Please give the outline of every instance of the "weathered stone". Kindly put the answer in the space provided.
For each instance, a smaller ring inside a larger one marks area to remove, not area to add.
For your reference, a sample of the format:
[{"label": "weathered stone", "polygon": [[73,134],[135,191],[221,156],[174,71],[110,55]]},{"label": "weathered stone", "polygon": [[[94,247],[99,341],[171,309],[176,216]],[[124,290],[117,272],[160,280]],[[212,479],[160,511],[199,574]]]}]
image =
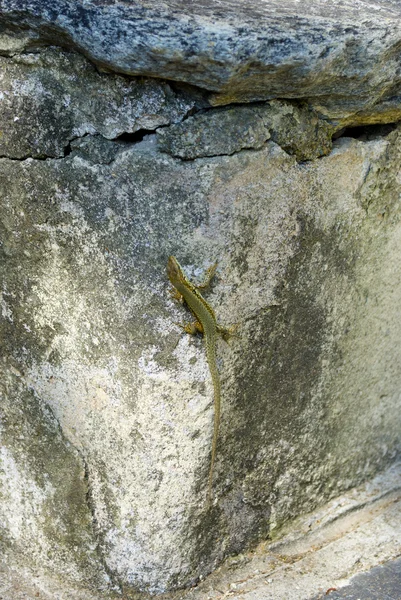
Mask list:
[{"label": "weathered stone", "polygon": [[27,32],[25,31],[11,31],[3,28],[0,22],[0,56],[11,57],[22,52],[32,47],[35,39],[37,39],[39,44],[40,44],[38,37],[31,31]]},{"label": "weathered stone", "polygon": [[[401,244],[398,171],[401,165],[398,131],[369,142],[340,138],[329,156],[301,165],[271,141],[258,151],[242,151],[234,155],[185,162],[158,152],[151,139],[118,150],[111,164],[98,164],[74,150],[65,160],[0,161],[1,210],[3,378],[10,378],[11,367],[21,374],[12,396],[22,395],[21,389],[33,390],[37,399],[51,408],[68,442],[79,449],[87,468],[98,551],[115,584],[157,592],[189,584],[210,571],[228,553],[238,552],[279,529],[283,523],[384,467],[399,450],[399,340],[401,333],[397,314],[401,293],[398,258]],[[219,342],[218,351],[223,388],[222,423],[213,488],[214,504],[210,511],[205,503],[213,420],[212,388],[201,339],[192,341],[173,324],[186,316],[168,297],[165,265],[168,254],[175,253],[191,274],[218,258],[220,270],[210,300],[223,324],[238,323],[237,334],[228,345]],[[37,525],[36,547],[46,548],[48,533]],[[18,452],[19,440],[14,440],[11,452]],[[81,495],[82,512],[88,508]]]},{"label": "weathered stone", "polygon": [[110,164],[115,159],[118,154],[126,148],[127,144],[121,140],[112,141],[106,139],[100,135],[93,136],[89,135],[84,137],[73,140],[70,145],[70,151],[73,156],[78,156],[89,162],[100,164]]},{"label": "weathered stone", "polygon": [[326,2],[288,0],[262,1],[251,5],[240,0],[206,0],[194,3],[178,0],[162,2],[139,0],[134,3],[117,0],[98,3],[78,0],[2,0],[0,15],[3,25],[16,27],[31,31],[33,47],[40,42],[60,44],[80,50],[96,63],[111,70],[133,75],[145,75],[186,82],[214,92],[210,102],[217,104],[283,98],[308,99],[328,117],[343,123],[357,124],[395,121],[401,118],[400,95],[399,50],[401,37],[400,8],[397,3],[384,0],[369,1],[337,0]]},{"label": "weathered stone", "polygon": [[86,59],[75,53],[60,52],[52,47],[38,53],[25,54],[13,59],[0,58],[0,68],[2,72],[0,114],[0,155],[10,158],[41,157],[63,157],[70,140],[88,134],[100,134],[106,138],[113,139],[124,133],[132,133],[142,129],[150,130],[179,120],[196,105],[196,100],[175,93],[167,83],[143,78],[131,79],[115,75],[108,76],[100,74]]},{"label": "weathered stone", "polygon": [[[348,583],[349,578],[400,555],[401,523],[401,463],[396,463],[373,479],[334,498],[311,513],[302,515],[281,531],[280,539],[264,541],[255,548],[236,556],[229,557],[219,569],[193,588],[164,594],[162,600],[208,600],[226,595],[234,600],[253,600],[257,598],[310,600],[319,591],[319,600],[323,600],[325,593],[329,586],[338,587]],[[123,594],[94,591],[58,579],[51,574],[37,568],[33,571],[25,565],[13,565],[0,561],[0,597],[4,600],[60,600],[122,600],[151,600],[150,595],[138,594],[126,588]],[[386,581],[394,581],[390,573]]]},{"label": "weathered stone", "polygon": [[243,106],[209,110],[191,117],[180,123],[158,130],[159,146],[161,150],[174,156],[189,159],[208,156],[229,155],[247,148],[260,149],[270,137],[290,154],[295,154],[298,160],[309,160],[329,153],[332,146],[332,136],[335,129],[311,110],[306,107],[297,107],[290,103],[281,101],[273,101],[264,105]]},{"label": "weathered stone", "polygon": [[[400,452],[400,384],[401,218],[400,204],[401,133],[395,125],[362,131],[359,139],[338,138],[331,149],[331,134],[343,126],[363,122],[384,123],[398,115],[398,72],[395,67],[400,32],[392,3],[375,4],[381,17],[367,18],[367,4],[333,3],[328,6],[306,3],[295,18],[289,2],[252,7],[226,2],[219,13],[207,1],[186,7],[177,0],[169,13],[152,3],[29,1],[3,0],[0,12],[4,24],[25,27],[13,40],[10,28],[0,35],[2,69],[0,118],[0,273],[1,491],[2,554],[17,571],[41,569],[51,577],[85,587],[82,598],[99,594],[128,596],[141,589],[154,593],[189,585],[212,570],[223,558],[279,533],[281,526],[390,464]],[[168,295],[166,259],[174,253],[192,277],[217,259],[218,273],[209,297],[221,324],[238,324],[230,343],[218,342],[218,366],[222,382],[222,413],[211,508],[205,503],[213,423],[213,390],[201,338],[190,339],[175,324],[188,316]],[[48,40],[81,50],[105,67],[129,73],[163,74],[216,92],[208,98],[214,103],[275,97],[287,89],[289,99],[251,105],[209,108],[203,91],[189,86],[99,72],[84,57],[66,50],[40,47]]]},{"label": "weathered stone", "polygon": [[[97,553],[97,544],[89,501],[88,476],[80,453],[67,441],[48,405],[30,390],[23,375],[13,364],[3,346],[1,355],[0,404],[1,445],[0,450],[0,514],[1,528],[0,547],[3,565],[18,562],[27,566],[35,565],[50,572],[61,573],[64,580],[72,584],[77,584],[104,589],[112,587],[110,580],[102,564],[102,558]],[[4,333],[4,322],[13,318],[8,309],[8,295],[3,286],[2,303],[2,333]],[[20,347],[16,353],[24,351]]]}]

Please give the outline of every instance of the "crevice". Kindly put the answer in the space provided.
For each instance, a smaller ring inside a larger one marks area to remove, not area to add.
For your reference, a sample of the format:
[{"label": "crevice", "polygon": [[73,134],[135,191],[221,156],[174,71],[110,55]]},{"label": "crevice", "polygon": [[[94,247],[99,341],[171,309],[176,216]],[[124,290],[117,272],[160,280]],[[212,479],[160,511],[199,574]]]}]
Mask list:
[{"label": "crevice", "polygon": [[132,133],[125,132],[120,135],[116,137],[111,139],[110,141],[117,142],[123,142],[127,144],[134,144],[138,143],[142,141],[146,135],[150,135],[155,133],[157,129],[151,130],[144,129],[140,129]]},{"label": "crevice", "polygon": [[103,550],[101,546],[99,528],[95,508],[95,504],[93,500],[93,494],[90,479],[89,467],[86,459],[81,450],[75,447],[84,465],[84,478],[87,489],[85,498],[88,509],[91,515],[93,536],[95,544],[96,551],[99,561],[108,577],[113,591],[116,591],[120,594],[122,594],[122,585],[117,579],[114,572],[108,566],[104,556]]},{"label": "crevice", "polygon": [[12,157],[5,155],[0,155],[0,159],[4,159],[15,162],[23,162],[30,159],[39,161],[54,160],[59,160],[64,158],[64,156],[65,155],[56,157],[54,156],[40,155],[34,156],[30,154],[27,154],[21,157]]},{"label": "crevice", "polygon": [[369,141],[381,138],[384,138],[397,128],[397,123],[390,123],[386,124],[380,124],[364,125],[344,128],[337,132],[333,136],[333,141],[343,137],[346,137],[356,139],[360,141]]},{"label": "crevice", "polygon": [[72,148],[71,144],[73,140],[71,140],[64,148],[64,156],[61,158],[66,158],[68,156],[72,153]]},{"label": "crevice", "polygon": [[[214,107],[210,106],[211,107],[202,107],[200,108],[195,106],[190,109],[187,112],[182,118],[179,122],[183,122],[187,120],[189,118],[200,112],[206,112]],[[173,124],[175,123],[170,123]]]},{"label": "crevice", "polygon": [[[159,152],[184,163],[189,163],[194,162],[198,160],[209,159],[224,157],[230,157],[238,155],[244,152],[258,152],[264,149],[268,143],[273,143],[279,146],[279,145],[271,139],[267,139],[263,145],[259,147],[247,146],[229,153],[203,154],[193,157],[183,157],[177,154],[167,152],[163,150],[159,150]],[[284,150],[280,147],[287,154],[289,153]]]},{"label": "crevice", "polygon": [[[134,132],[124,132],[114,138],[108,139],[98,133],[86,133],[80,136],[76,136],[70,139],[63,149],[63,154],[60,156],[53,156],[41,154],[37,155],[27,154],[21,157],[10,157],[6,155],[0,155],[0,159],[6,159],[11,161],[22,162],[29,159],[41,161],[52,160],[61,160],[69,156],[76,150],[73,143],[88,137],[94,137],[98,136],[103,138],[109,142],[113,142],[125,146],[132,146],[143,142],[147,136],[155,135],[161,129],[170,127],[173,123],[169,123],[158,127],[154,129],[140,129]],[[333,136],[333,142],[340,138],[345,137],[353,138],[362,141],[369,141],[377,139],[384,138],[397,128],[397,123],[392,123],[388,124],[381,124],[367,125],[345,128],[337,132]],[[245,146],[240,149],[230,153],[203,154],[193,157],[183,157],[173,153],[162,150],[159,151],[183,162],[191,162],[201,158],[212,158],[233,156],[244,151],[259,151],[269,142],[273,142],[289,155],[294,157],[294,154],[287,151],[272,137],[259,147]],[[184,121],[198,112],[206,112],[210,109],[203,108],[199,109],[193,107],[185,116],[181,121]],[[312,161],[306,158],[306,160],[296,160],[300,164]]]},{"label": "crevice", "polygon": [[[46,161],[51,160],[53,161],[58,160],[62,160],[68,156],[72,151],[71,144],[72,140],[63,148],[63,153],[61,156],[47,155],[37,155],[27,154],[20,157],[16,157],[4,155],[0,155],[0,159],[4,159],[15,162],[23,162],[27,160],[42,161]],[[78,139],[77,137],[73,139]]]},{"label": "crevice", "polygon": [[37,161],[57,160],[61,160],[70,155],[73,150],[71,145],[75,140],[82,139],[90,134],[84,134],[84,135],[71,138],[68,142],[63,149],[63,154],[58,156],[52,155],[41,154],[35,155],[28,153],[20,157],[10,156],[4,155],[0,155],[0,159],[6,159],[10,161],[21,162],[31,159]]}]

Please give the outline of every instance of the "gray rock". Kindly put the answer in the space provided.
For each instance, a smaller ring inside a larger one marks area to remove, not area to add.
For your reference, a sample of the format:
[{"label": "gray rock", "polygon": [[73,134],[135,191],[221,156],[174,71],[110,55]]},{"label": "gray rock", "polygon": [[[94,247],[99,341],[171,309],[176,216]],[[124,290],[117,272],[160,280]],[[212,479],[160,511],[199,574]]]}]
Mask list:
[{"label": "gray rock", "polygon": [[4,27],[5,26],[0,22],[0,56],[11,57],[17,55],[34,46],[36,39],[39,46],[40,45],[39,36],[32,31],[16,30],[14,29],[10,30]]},{"label": "gray rock", "polygon": [[[192,584],[214,569],[225,558],[276,534],[295,518],[378,472],[400,455],[400,309],[401,295],[400,130],[394,127],[369,130],[359,139],[340,137],[331,145],[331,133],[351,119],[354,108],[344,100],[344,80],[332,76],[328,86],[315,63],[315,89],[325,89],[326,106],[334,121],[328,123],[307,104],[277,100],[261,105],[206,109],[203,92],[158,81],[98,72],[82,55],[39,46],[47,39],[74,46],[78,37],[113,63],[113,51],[127,57],[126,47],[117,35],[113,50],[107,45],[111,31],[125,24],[134,57],[137,22],[125,20],[140,10],[139,5],[42,3],[18,4],[3,0],[3,19],[31,27],[13,43],[8,32],[3,31],[2,128],[0,170],[0,283],[1,481],[2,554],[17,571],[42,569],[52,577],[84,588],[83,596],[164,592]],[[238,324],[230,344],[219,340],[217,350],[222,386],[222,416],[211,507],[205,502],[213,423],[213,391],[202,339],[191,339],[175,324],[191,317],[169,296],[166,263],[168,255],[175,254],[193,279],[217,259],[218,273],[208,297],[222,325]],[[373,34],[371,61],[398,35],[396,27],[386,38],[380,35],[392,22],[390,16]],[[258,79],[241,75],[238,64],[232,93],[259,92]],[[348,82],[349,99],[359,81],[372,86],[365,62]],[[199,65],[198,74],[233,64],[220,57],[218,62]],[[142,7],[148,35],[159,22],[146,20],[154,7]],[[361,47],[355,33],[355,45],[347,48],[355,60]],[[334,68],[348,76],[342,53]],[[190,21],[206,4],[188,7]],[[391,16],[392,4],[381,4],[378,13]],[[390,113],[377,111],[372,119],[385,121]],[[183,12],[171,15],[173,32]],[[341,9],[351,19],[353,7],[345,3]],[[106,18],[103,29],[93,30],[94,23]],[[312,90],[305,71],[305,95]],[[327,8],[331,20],[339,4]],[[195,33],[206,43],[204,28]],[[207,51],[221,53],[223,44]],[[146,50],[136,59],[148,61]],[[282,5],[283,20],[291,18]],[[113,26],[112,14],[121,16]]]},{"label": "gray rock", "polygon": [[284,101],[273,101],[264,105],[243,106],[209,110],[189,118],[182,122],[157,131],[160,149],[174,156],[189,159],[208,156],[229,155],[247,148],[261,149],[267,140],[272,139],[290,154],[295,154],[298,160],[309,160],[329,153],[332,146],[332,136],[335,130],[333,126],[318,117],[316,113],[306,107],[298,107]]},{"label": "gray rock", "polygon": [[[100,589],[112,589],[112,584],[98,553],[91,508],[87,466],[79,451],[68,442],[50,408],[26,384],[23,373],[14,366],[3,345],[2,354],[0,392],[1,412],[0,483],[1,494],[0,498],[2,531],[0,546],[3,567],[18,564],[36,565],[44,571],[62,574],[63,580],[71,584]],[[2,303],[3,310],[2,335],[4,331],[4,324],[11,318],[11,313],[5,312],[7,301],[3,286]]]},{"label": "gray rock", "polygon": [[371,1],[336,0],[325,2],[286,0],[263,2],[250,5],[239,0],[223,0],[217,3],[212,0],[190,3],[183,0],[170,0],[162,3],[143,0],[132,3],[119,1],[97,3],[80,0],[3,0],[0,10],[2,25],[32,31],[31,45],[36,46],[41,42],[60,44],[77,49],[104,68],[132,75],[154,76],[189,83],[214,92],[211,101],[216,104],[283,98],[308,99],[326,115],[343,123],[390,122],[401,118],[400,101],[399,49],[401,34],[399,4],[384,0]]},{"label": "gray rock", "polygon": [[70,144],[70,150],[73,157],[78,156],[89,162],[97,164],[111,164],[118,154],[126,148],[127,143],[121,140],[110,141],[99,135],[87,135],[83,137],[73,140]]},{"label": "gray rock", "polygon": [[181,119],[196,105],[196,101],[182,94],[177,95],[166,82],[140,78],[134,80],[116,75],[102,75],[83,57],[75,53],[61,52],[52,47],[38,53],[24,54],[13,59],[0,58],[0,68],[2,72],[0,115],[2,126],[0,141],[0,155],[11,158],[40,157],[58,157],[63,156],[71,140],[86,134],[100,134],[106,138],[113,139],[124,133],[132,133],[142,129],[151,130]]},{"label": "gray rock", "polygon": [[400,595],[401,583],[401,558],[394,559],[375,567],[364,573],[352,577],[348,585],[339,589],[333,587],[327,594],[320,594],[309,600],[324,600],[325,595],[330,600],[398,600]]},{"label": "gray rock", "polygon": [[[399,447],[399,322],[397,318],[401,285],[397,259],[400,241],[397,171],[400,167],[398,131],[388,137],[366,142],[340,138],[331,155],[300,166],[272,141],[259,150],[187,162],[164,155],[149,141],[118,150],[111,164],[98,164],[77,153],[60,160],[0,160],[1,192],[2,370],[13,402],[32,389],[39,407],[50,408],[69,444],[78,449],[87,468],[94,536],[100,558],[115,586],[159,592],[193,583],[214,568],[224,558],[278,531],[281,525],[389,464]],[[210,510],[205,503],[213,416],[212,389],[202,341],[183,334],[173,323],[188,318],[184,310],[168,298],[165,265],[168,254],[175,253],[192,276],[218,258],[219,275],[209,297],[222,324],[238,323],[237,335],[229,344],[219,343],[218,352],[223,391],[222,423],[213,488],[214,504]],[[36,542],[16,536],[19,545],[25,544],[30,563],[43,563],[64,577],[64,568],[47,563],[45,554],[53,534],[41,524],[40,515],[32,511]],[[63,470],[65,449],[54,447],[53,459]],[[25,456],[37,471],[35,445],[27,444],[33,457]],[[87,498],[80,494],[81,511],[88,516]],[[78,538],[77,545],[86,561],[89,550]],[[11,485],[14,475],[5,465],[4,478]],[[69,503],[60,507],[60,520],[71,510]],[[15,438],[10,451],[19,453],[20,441]],[[7,511],[8,499],[0,501],[0,513]],[[20,373],[17,385],[11,375],[14,368]],[[92,575],[92,590],[101,584]],[[5,551],[11,555],[14,547],[7,542]]]}]

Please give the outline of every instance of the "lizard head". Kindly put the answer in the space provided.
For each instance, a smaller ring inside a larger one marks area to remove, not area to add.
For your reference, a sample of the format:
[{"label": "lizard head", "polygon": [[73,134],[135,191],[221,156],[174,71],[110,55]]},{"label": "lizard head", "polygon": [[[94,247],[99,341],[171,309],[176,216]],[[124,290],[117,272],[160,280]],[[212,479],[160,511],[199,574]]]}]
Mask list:
[{"label": "lizard head", "polygon": [[185,280],[185,276],[180,265],[174,256],[169,256],[167,264],[167,272],[170,282],[174,285],[177,281],[182,282]]}]

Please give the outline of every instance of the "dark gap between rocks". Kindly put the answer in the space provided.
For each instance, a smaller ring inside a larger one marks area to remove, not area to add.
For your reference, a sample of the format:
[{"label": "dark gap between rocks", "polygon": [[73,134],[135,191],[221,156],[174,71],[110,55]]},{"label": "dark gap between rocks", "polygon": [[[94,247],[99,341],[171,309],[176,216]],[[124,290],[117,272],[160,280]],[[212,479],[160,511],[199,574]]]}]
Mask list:
[{"label": "dark gap between rocks", "polygon": [[106,138],[102,135],[98,133],[86,133],[81,136],[71,139],[64,148],[64,155],[60,158],[65,158],[74,153],[84,156],[95,162],[103,164],[109,164],[115,157],[115,153],[125,146],[130,146],[141,143],[147,136],[155,135],[155,130],[141,129],[133,133],[124,132],[114,138]]},{"label": "dark gap between rocks", "polygon": [[333,141],[341,137],[347,137],[357,139],[361,141],[368,141],[380,138],[385,137],[397,128],[397,123],[391,123],[389,124],[382,124],[366,125],[354,127],[345,128],[337,132],[333,137]]},{"label": "dark gap between rocks", "polygon": [[64,148],[64,158],[71,154],[72,150],[71,143],[70,141]]},{"label": "dark gap between rocks", "polygon": [[139,129],[136,132],[130,133],[125,132],[112,140],[117,141],[134,144],[142,141],[146,135],[154,134],[156,130]]}]

